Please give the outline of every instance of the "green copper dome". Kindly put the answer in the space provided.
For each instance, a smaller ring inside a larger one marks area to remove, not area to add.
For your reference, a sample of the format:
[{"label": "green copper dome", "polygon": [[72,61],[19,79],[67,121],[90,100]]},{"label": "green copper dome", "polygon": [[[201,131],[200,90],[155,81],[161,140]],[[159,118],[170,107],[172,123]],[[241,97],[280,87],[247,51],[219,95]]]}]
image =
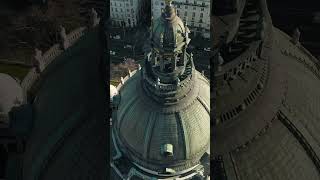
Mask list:
[{"label": "green copper dome", "polygon": [[156,20],[153,25],[151,39],[151,51],[146,55],[145,64],[143,68],[123,82],[117,97],[119,100],[115,105],[117,110],[113,114],[113,134],[115,143],[122,155],[125,157],[139,169],[146,173],[156,176],[174,177],[189,173],[199,167],[201,163],[200,160],[208,151],[210,143],[210,86],[208,81],[202,74],[195,70],[192,54],[187,53],[186,49],[190,40],[188,36],[189,31],[176,14],[173,6],[168,1],[165,10],[160,18]]},{"label": "green copper dome", "polygon": [[[115,136],[122,153],[139,165],[147,169],[161,173],[165,173],[165,168],[169,168],[173,169],[177,172],[191,168],[198,164],[199,160],[208,149],[210,140],[210,90],[208,81],[196,70],[193,75],[194,79],[193,86],[183,99],[176,104],[172,105],[164,105],[155,101],[147,95],[143,88],[142,73],[137,73],[128,80],[124,84],[120,90],[120,101],[117,112],[113,118],[115,120],[114,127]],[[164,152],[163,149],[168,143],[172,148],[172,154]]]},{"label": "green copper dome", "polygon": [[176,10],[171,6],[166,6],[165,11],[161,16],[161,17],[155,20],[153,25],[152,32],[152,44],[155,49],[162,52],[169,53],[177,52],[181,52],[183,51],[183,47],[187,45],[190,41],[188,37],[189,29],[184,25],[182,21],[176,14]]}]

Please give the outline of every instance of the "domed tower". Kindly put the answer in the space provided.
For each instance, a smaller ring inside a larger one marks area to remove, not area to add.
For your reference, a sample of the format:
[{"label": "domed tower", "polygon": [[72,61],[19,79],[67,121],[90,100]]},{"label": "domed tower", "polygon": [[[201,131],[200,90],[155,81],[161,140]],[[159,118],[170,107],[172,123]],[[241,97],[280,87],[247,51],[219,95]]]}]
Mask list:
[{"label": "domed tower", "polygon": [[218,179],[236,180],[240,179],[251,180],[281,180],[320,179],[320,150],[319,146],[320,136],[320,108],[319,104],[320,94],[319,61],[312,56],[298,41],[299,33],[295,33],[292,38],[273,26],[268,10],[266,0],[241,0],[236,3],[221,0],[220,3],[213,4],[213,44],[215,48],[215,69],[214,75],[216,83],[216,111],[213,143],[214,171],[211,175]]},{"label": "domed tower", "polygon": [[119,87],[119,94],[112,99],[116,110],[113,113],[112,131],[113,151],[114,156],[111,165],[113,169],[114,179],[120,178],[137,179],[169,179],[173,178],[190,179],[198,178],[203,179],[208,178],[209,166],[210,124],[210,90],[208,80],[194,68],[192,54],[187,53],[186,49],[190,40],[188,36],[189,30],[177,15],[171,1],[166,1],[166,6],[162,16],[154,22],[150,39],[150,52],[147,52],[144,66],[140,70],[132,72],[129,76],[123,79]]}]

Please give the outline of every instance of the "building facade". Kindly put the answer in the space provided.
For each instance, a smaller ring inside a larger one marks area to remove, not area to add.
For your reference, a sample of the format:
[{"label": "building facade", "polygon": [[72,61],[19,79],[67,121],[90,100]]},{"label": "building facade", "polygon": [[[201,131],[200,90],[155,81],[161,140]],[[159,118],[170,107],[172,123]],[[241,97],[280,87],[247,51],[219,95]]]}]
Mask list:
[{"label": "building facade", "polygon": [[[188,26],[193,34],[193,35],[197,34],[201,34],[202,36],[206,38],[210,38],[210,0],[175,0],[173,3],[177,11],[177,15],[183,20],[183,22],[188,24]],[[165,7],[165,2],[163,1],[156,0],[152,0],[152,13],[153,19],[157,19],[161,14]]]},{"label": "building facade", "polygon": [[112,24],[112,26],[117,27],[134,27],[137,25],[140,18],[140,8],[141,0],[111,0],[110,3],[110,16]]}]

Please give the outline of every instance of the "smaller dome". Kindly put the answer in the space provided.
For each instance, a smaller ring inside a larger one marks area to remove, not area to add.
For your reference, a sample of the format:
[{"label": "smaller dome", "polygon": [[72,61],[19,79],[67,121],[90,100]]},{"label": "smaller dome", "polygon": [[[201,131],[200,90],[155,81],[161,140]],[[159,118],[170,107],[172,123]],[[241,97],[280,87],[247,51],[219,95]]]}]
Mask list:
[{"label": "smaller dome", "polygon": [[[0,114],[4,115],[9,113],[12,108],[13,107],[18,105],[22,103],[24,98],[23,94],[23,90],[19,83],[12,77],[6,74],[0,73],[0,84],[2,85],[0,88]],[[1,117],[0,120],[1,122]]]},{"label": "smaller dome", "polygon": [[177,52],[182,50],[183,46],[187,45],[190,41],[187,34],[190,33],[189,29],[183,24],[182,20],[178,17],[176,13],[176,9],[171,5],[167,5],[164,11],[160,17],[156,19],[153,25],[152,34],[152,41],[153,47],[159,50],[163,50],[168,53],[173,52]]},{"label": "smaller dome", "polygon": [[118,94],[118,91],[116,87],[112,85],[110,85],[110,100],[112,100],[112,98]]}]

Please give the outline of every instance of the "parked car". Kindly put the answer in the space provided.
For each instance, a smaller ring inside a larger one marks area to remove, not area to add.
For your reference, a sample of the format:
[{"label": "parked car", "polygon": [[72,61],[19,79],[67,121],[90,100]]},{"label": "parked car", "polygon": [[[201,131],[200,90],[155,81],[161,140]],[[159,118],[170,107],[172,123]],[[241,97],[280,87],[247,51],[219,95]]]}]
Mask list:
[{"label": "parked car", "polygon": [[123,47],[125,48],[133,48],[131,47],[133,46],[128,44]]},{"label": "parked car", "polygon": [[120,35],[114,35],[116,36],[110,35],[110,39],[114,39],[118,40],[121,39]]},{"label": "parked car", "polygon": [[116,55],[116,52],[115,51],[111,51],[110,49],[110,55]]},{"label": "parked car", "polygon": [[211,48],[209,46],[208,48],[204,48],[204,51],[210,52],[211,50]]}]

